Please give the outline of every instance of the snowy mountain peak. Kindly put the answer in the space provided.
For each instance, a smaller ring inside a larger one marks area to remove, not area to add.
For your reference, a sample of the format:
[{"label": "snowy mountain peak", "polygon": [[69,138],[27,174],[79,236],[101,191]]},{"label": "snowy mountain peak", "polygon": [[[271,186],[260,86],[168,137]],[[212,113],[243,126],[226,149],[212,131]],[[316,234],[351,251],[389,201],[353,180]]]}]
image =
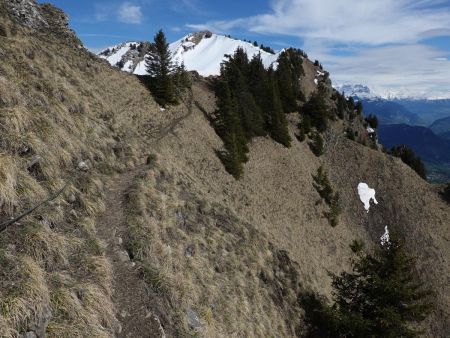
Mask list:
[{"label": "snowy mountain peak", "polygon": [[[249,58],[251,58],[259,53],[266,68],[275,63],[280,53],[273,54],[263,50],[249,42],[231,38],[231,37],[212,33],[208,31],[202,31],[189,34],[179,40],[172,43],[169,46],[174,61],[178,64],[184,63],[187,70],[197,71],[201,76],[220,75],[220,65],[225,59],[227,55],[232,55],[238,47],[244,48]],[[127,42],[114,46],[110,47],[100,52],[98,56],[107,60],[110,64],[128,72],[139,75],[146,75],[145,56],[149,52],[150,43],[146,42]]]},{"label": "snowy mountain peak", "polygon": [[388,89],[381,87],[373,85],[351,84],[338,84],[333,86],[337,91],[342,92],[348,97],[352,97],[367,100],[398,100],[405,99],[412,100],[435,99],[441,99],[444,97],[430,97],[425,92],[421,95],[417,93],[410,92],[407,88],[392,89]]},{"label": "snowy mountain peak", "polygon": [[348,97],[357,97],[361,99],[375,99],[380,98],[380,96],[373,93],[369,87],[365,85],[359,84],[342,84],[340,85],[335,85],[334,88]]}]

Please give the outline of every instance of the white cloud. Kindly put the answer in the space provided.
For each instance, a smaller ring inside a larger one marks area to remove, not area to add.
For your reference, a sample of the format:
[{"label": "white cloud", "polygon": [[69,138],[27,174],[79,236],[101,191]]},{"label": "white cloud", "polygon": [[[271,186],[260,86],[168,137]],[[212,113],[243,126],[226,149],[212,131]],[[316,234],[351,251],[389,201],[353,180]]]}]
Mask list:
[{"label": "white cloud", "polygon": [[363,49],[351,56],[337,56],[322,50],[319,56],[320,60],[326,65],[332,76],[333,82],[345,84],[349,83],[356,84],[360,83],[369,85],[374,91],[384,96],[412,96],[434,98],[450,98],[450,61],[442,55],[442,51],[423,44],[412,44],[410,45],[396,45]]},{"label": "white cloud", "polygon": [[332,77],[339,82],[370,84],[380,90],[396,92],[406,91],[413,95],[450,96],[450,64],[447,53],[420,43],[423,39],[438,36],[450,36],[450,2],[445,0],[271,0],[269,12],[245,18],[239,17],[229,20],[186,25],[192,29],[208,29],[221,33],[230,33],[234,29],[243,29],[250,32],[271,35],[283,35],[301,38],[304,42],[302,48],[311,56],[320,60],[331,73]]},{"label": "white cloud", "polygon": [[435,35],[450,31],[450,10],[446,11],[436,5],[445,3],[441,0],[339,0],[276,0],[271,2],[271,12],[246,18],[240,18],[227,21],[214,21],[205,23],[201,25],[188,25],[192,28],[199,27],[222,31],[239,27],[254,32],[295,36],[301,37],[305,39],[320,39],[328,41],[343,43],[356,43],[374,45],[389,43],[406,43],[415,42],[429,34]]},{"label": "white cloud", "polygon": [[141,6],[135,5],[129,2],[123,2],[125,3],[121,4],[117,12],[117,17],[120,22],[132,24],[140,24],[142,21],[143,14],[142,16]]}]

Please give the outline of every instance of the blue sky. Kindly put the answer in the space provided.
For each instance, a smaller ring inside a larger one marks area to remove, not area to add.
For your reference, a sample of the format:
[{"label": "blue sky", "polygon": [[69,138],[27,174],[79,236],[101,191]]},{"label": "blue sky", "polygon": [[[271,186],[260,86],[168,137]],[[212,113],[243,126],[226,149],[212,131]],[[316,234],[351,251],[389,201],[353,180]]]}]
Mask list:
[{"label": "blue sky", "polygon": [[151,40],[155,32],[162,27],[171,42],[193,31],[207,29],[217,33],[230,34],[235,37],[256,40],[277,49],[287,46],[301,47],[314,59],[319,59],[332,76],[335,83],[360,83],[369,85],[375,92],[430,97],[450,97],[450,0],[255,0],[251,1],[185,0],[80,0],[76,1],[60,0],[49,0],[53,4],[69,13],[71,26],[89,49],[96,50],[126,40]]}]

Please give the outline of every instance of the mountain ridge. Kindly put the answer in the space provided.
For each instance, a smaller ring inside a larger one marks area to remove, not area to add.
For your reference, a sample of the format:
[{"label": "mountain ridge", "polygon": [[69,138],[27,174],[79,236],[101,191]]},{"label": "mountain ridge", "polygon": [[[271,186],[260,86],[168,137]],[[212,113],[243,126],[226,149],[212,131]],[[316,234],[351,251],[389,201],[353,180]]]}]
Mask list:
[{"label": "mountain ridge", "polygon": [[366,84],[344,83],[336,83],[334,86],[336,90],[343,93],[348,97],[358,97],[362,99],[371,100],[377,100],[381,99],[391,101],[399,100],[422,101],[430,101],[449,100],[450,96],[431,96],[424,94],[419,95],[410,93],[405,89],[398,90],[390,89],[380,89]]},{"label": "mountain ridge", "polygon": [[[220,71],[220,63],[225,60],[225,55],[232,55],[239,46],[244,49],[250,58],[260,52],[264,65],[268,67],[275,64],[280,52],[272,54],[249,42],[205,31],[191,33],[176,41],[169,44],[169,49],[173,57],[173,61],[179,65],[183,63],[188,71],[196,71],[203,76],[219,75]],[[148,52],[149,47],[149,43],[145,42],[127,42],[109,47],[98,53],[100,57],[105,59],[113,66],[119,66],[120,69],[138,75],[146,75],[145,56]],[[132,47],[134,45],[138,47]]]}]

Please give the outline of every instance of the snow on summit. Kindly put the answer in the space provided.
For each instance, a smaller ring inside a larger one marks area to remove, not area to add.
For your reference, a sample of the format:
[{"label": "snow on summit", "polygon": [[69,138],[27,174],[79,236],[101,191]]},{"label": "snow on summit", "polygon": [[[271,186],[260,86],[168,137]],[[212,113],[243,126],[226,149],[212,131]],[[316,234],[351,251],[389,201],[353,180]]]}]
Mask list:
[{"label": "snow on summit", "polygon": [[[271,54],[248,42],[231,38],[227,36],[206,32],[196,32],[188,35],[179,40],[172,43],[169,46],[174,61],[178,64],[184,63],[187,70],[196,71],[203,76],[220,75],[220,65],[225,59],[227,55],[232,55],[238,47],[244,48],[250,60],[255,55],[260,53],[263,63],[267,67],[275,63],[280,53]],[[145,63],[145,52],[142,53],[143,50],[148,51],[145,47],[149,43],[139,42],[130,42],[111,47],[99,53],[99,56],[107,60],[112,66],[116,66],[125,71],[140,75],[147,75]]]}]

